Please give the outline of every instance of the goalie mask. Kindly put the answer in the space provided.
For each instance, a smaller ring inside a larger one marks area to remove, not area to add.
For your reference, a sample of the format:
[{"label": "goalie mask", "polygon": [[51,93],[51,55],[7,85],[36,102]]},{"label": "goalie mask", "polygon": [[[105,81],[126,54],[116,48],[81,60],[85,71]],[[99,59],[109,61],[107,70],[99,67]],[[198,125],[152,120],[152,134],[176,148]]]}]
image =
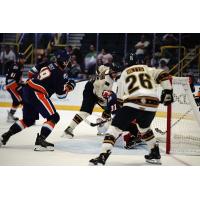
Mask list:
[{"label": "goalie mask", "polygon": [[109,70],[109,74],[112,79],[116,79],[120,76],[123,69],[122,68],[120,64],[116,63],[112,63],[111,65],[110,63]]}]

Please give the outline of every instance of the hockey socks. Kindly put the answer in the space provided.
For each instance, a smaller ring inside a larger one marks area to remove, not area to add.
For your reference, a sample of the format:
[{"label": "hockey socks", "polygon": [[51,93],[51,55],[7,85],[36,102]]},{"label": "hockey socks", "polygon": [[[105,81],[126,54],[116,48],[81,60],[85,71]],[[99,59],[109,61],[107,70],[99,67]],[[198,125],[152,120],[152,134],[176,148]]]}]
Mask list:
[{"label": "hockey socks", "polygon": [[43,125],[41,129],[41,131],[40,136],[41,134],[44,139],[45,139],[49,136],[53,129],[54,129],[55,125],[52,121],[46,121]]},{"label": "hockey socks", "polygon": [[89,113],[80,111],[79,113],[75,115],[69,126],[73,129],[75,129],[77,125],[87,118],[89,115]]},{"label": "hockey socks", "polygon": [[5,145],[11,136],[14,135],[19,132],[25,128],[26,128],[26,124],[22,121],[24,120],[19,120],[11,126],[9,130],[10,131],[8,131],[2,135],[2,144]]},{"label": "hockey socks", "polygon": [[9,112],[10,112],[11,115],[14,115],[16,112],[16,107],[15,109],[11,108]]},{"label": "hockey socks", "polygon": [[90,114],[86,112],[80,111],[79,113],[75,115],[68,127],[64,130],[64,134],[60,137],[65,137],[69,139],[72,139],[74,136],[73,131],[77,126],[80,123],[87,118]]}]

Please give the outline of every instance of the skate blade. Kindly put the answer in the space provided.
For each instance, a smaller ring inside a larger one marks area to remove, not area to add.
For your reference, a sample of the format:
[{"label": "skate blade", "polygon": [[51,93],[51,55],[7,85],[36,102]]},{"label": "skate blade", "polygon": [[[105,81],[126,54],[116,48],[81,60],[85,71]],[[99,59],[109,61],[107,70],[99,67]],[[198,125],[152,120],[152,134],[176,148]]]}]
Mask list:
[{"label": "skate blade", "polygon": [[104,166],[104,165],[100,163],[96,164],[95,164],[91,162],[89,162],[88,166]]},{"label": "skate blade", "polygon": [[3,144],[2,141],[2,136],[0,139],[0,146],[1,148]]},{"label": "skate blade", "polygon": [[73,135],[71,135],[64,132],[63,135],[60,136],[63,138],[71,139],[75,136]]},{"label": "skate blade", "polygon": [[146,159],[146,162],[152,164],[158,165],[162,165],[161,161],[159,160],[161,159],[152,159],[150,160]]},{"label": "skate blade", "polygon": [[36,145],[34,149],[34,151],[54,151],[54,147],[49,147],[51,146],[47,147],[43,147],[38,145]]}]

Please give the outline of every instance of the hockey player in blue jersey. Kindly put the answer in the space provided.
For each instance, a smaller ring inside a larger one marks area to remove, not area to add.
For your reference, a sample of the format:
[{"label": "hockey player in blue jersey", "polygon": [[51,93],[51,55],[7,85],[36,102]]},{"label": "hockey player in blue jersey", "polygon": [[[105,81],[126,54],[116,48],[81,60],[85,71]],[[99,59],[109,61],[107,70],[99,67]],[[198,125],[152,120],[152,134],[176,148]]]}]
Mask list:
[{"label": "hockey player in blue jersey", "polygon": [[68,80],[67,74],[64,73],[64,69],[68,66],[69,60],[68,56],[61,52],[56,56],[58,61],[50,63],[45,63],[37,65],[30,70],[29,77],[31,73],[33,78],[28,80],[23,88],[22,100],[23,102],[23,119],[17,121],[11,126],[9,130],[0,137],[0,146],[6,144],[11,136],[19,132],[28,127],[32,126],[35,122],[35,120],[39,118],[40,113],[45,120],[41,129],[40,134],[38,132],[35,144],[35,151],[41,151],[45,150],[50,151],[54,150],[54,145],[46,141],[46,139],[50,134],[60,119],[59,115],[50,99],[50,97],[56,92],[57,97],[61,99],[65,98],[69,92],[73,90],[75,86],[75,82],[72,80]]},{"label": "hockey player in blue jersey", "polygon": [[21,95],[22,89],[22,85],[23,83],[22,78],[23,68],[24,70],[25,57],[23,53],[18,53],[17,58],[17,62],[15,63],[11,62],[7,70],[6,79],[6,90],[10,93],[12,100],[12,106],[9,112],[8,113],[7,122],[14,122],[19,119],[13,115],[15,114],[15,113],[20,104],[22,104],[22,99]]}]

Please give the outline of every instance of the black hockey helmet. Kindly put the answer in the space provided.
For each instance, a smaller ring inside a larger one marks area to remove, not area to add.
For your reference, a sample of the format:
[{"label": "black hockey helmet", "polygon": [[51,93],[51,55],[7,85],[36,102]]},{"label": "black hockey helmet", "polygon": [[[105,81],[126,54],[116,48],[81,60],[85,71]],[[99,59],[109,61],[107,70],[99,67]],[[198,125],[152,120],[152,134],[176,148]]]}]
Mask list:
[{"label": "black hockey helmet", "polygon": [[111,78],[116,80],[117,79],[120,77],[121,73],[123,70],[122,66],[118,63],[112,63],[109,68],[111,68],[109,70],[109,74]]},{"label": "black hockey helmet", "polygon": [[56,61],[60,67],[64,69],[64,68],[68,66],[71,60],[70,56],[65,52],[67,51],[61,50],[60,50],[55,53]]},{"label": "black hockey helmet", "polygon": [[124,62],[125,66],[125,67],[129,67],[133,65],[136,65],[137,63],[137,55],[134,53],[128,53],[125,58],[125,64]]},{"label": "black hockey helmet", "polygon": [[24,53],[19,52],[17,55],[17,63],[22,64],[22,66],[25,62],[25,57]]},{"label": "black hockey helmet", "polygon": [[118,73],[116,72],[121,72],[122,71],[122,67],[119,63],[113,62],[113,63],[109,65],[110,71],[114,72]]},{"label": "black hockey helmet", "polygon": [[25,57],[24,53],[20,52],[17,54],[17,58],[20,59],[25,59]]}]

